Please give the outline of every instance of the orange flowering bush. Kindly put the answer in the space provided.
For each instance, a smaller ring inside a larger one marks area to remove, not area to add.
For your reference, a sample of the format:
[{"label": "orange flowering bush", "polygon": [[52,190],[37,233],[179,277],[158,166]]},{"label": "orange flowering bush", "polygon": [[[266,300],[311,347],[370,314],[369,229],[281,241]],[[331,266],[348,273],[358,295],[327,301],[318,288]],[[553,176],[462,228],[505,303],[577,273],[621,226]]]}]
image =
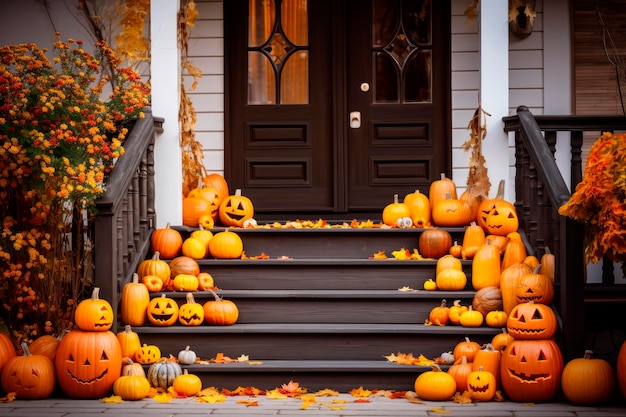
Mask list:
[{"label": "orange flowering bush", "polygon": [[589,152],[584,172],[583,179],[577,186],[569,201],[558,209],[560,214],[574,219],[585,224],[585,253],[587,262],[597,263],[604,255],[613,261],[623,263],[626,259],[626,134],[613,134],[606,132],[594,143]]},{"label": "orange flowering bush", "polygon": [[[142,111],[149,103],[149,88],[131,68],[121,68],[114,52],[105,42],[96,43],[96,54],[92,55],[84,50],[80,41],[61,41],[58,35],[53,44],[54,59],[48,60],[47,51],[32,44],[0,46],[0,190],[2,231],[0,237],[0,318],[18,339],[27,339],[39,333],[57,333],[71,325],[74,306],[91,284],[92,271],[90,230],[94,201],[103,194],[107,178],[117,159],[124,154],[123,143],[128,131],[123,122],[143,117]],[[100,78],[101,68],[105,64],[114,69],[113,79]],[[104,86],[109,86],[110,94],[103,93]]]}]

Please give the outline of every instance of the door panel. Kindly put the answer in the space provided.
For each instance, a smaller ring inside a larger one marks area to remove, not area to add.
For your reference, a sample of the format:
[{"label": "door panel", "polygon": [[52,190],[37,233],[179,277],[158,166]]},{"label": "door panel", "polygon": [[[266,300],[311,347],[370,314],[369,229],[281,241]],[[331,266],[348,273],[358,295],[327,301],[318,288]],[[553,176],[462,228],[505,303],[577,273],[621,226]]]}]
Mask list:
[{"label": "door panel", "polygon": [[[224,2],[226,46],[226,177],[232,189],[239,188],[254,202],[258,218],[355,217],[379,213],[395,193],[402,195],[419,189],[426,194],[430,184],[442,172],[450,173],[449,101],[450,5],[448,1],[409,0],[297,0],[299,7],[308,3],[306,41],[292,41],[297,26],[302,33],[302,20],[282,26],[271,24],[288,15],[280,5],[280,0],[230,0]],[[274,4],[274,20],[263,17],[260,24],[248,25],[247,14],[258,20],[259,4]],[[281,76],[297,80],[307,64],[308,89],[302,94],[303,82],[283,89]],[[359,118],[360,126],[351,125],[351,111]],[[287,64],[298,53],[304,58]],[[268,27],[258,27],[268,21]]]}]

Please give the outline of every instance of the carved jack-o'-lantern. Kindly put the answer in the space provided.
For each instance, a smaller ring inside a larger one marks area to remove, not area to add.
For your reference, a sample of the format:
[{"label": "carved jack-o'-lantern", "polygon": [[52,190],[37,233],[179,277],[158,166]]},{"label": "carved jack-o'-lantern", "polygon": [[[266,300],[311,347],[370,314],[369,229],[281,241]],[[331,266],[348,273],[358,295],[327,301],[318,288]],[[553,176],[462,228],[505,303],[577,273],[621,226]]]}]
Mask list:
[{"label": "carved jack-o'-lantern", "polygon": [[235,226],[242,227],[245,221],[252,218],[254,215],[254,207],[251,201],[248,197],[242,195],[240,189],[237,189],[234,195],[230,195],[221,202],[219,209],[219,218],[223,225],[228,226]]},{"label": "carved jack-o'-lantern", "polygon": [[161,297],[153,298],[150,302],[147,309],[147,315],[148,319],[153,325],[160,326],[169,326],[174,324],[178,321],[179,307],[175,300],[168,297],[162,293]]},{"label": "carved jack-o'-lantern", "polygon": [[26,343],[22,342],[21,346],[24,353],[22,356],[14,356],[7,362],[2,372],[2,387],[5,392],[14,392],[18,399],[40,399],[47,398],[54,390],[56,383],[54,364],[47,356],[36,354],[32,356]]},{"label": "carved jack-o'-lantern", "polygon": [[563,369],[563,360],[561,352],[557,344],[551,340],[515,340],[507,346],[502,356],[501,369],[501,380],[503,390],[511,400],[519,402],[543,402],[552,400],[559,393],[561,377]]},{"label": "carved jack-o'-lantern", "polygon": [[78,304],[75,313],[75,321],[77,325],[81,330],[90,331],[108,331],[112,326],[114,315],[112,307],[108,301],[99,298],[99,288],[97,287],[93,289],[91,298],[83,300]]},{"label": "carved jack-o'-lantern", "polygon": [[507,318],[507,331],[514,338],[520,340],[530,340],[549,339],[555,336],[557,325],[557,321],[556,316],[552,309],[547,305],[530,302],[516,305]]},{"label": "carved jack-o'-lantern", "polygon": [[209,205],[209,211],[212,218],[216,219],[218,215],[219,205],[220,207],[221,200],[219,192],[215,188],[202,186],[191,191],[190,192],[187,197],[197,197],[208,201]]},{"label": "carved jack-o'-lantern", "polygon": [[551,280],[545,275],[538,273],[540,265],[532,273],[523,275],[519,280],[515,290],[515,298],[517,303],[521,303],[533,301],[534,303],[549,304],[551,303],[554,297],[554,286]]},{"label": "carved jack-o'-lantern", "polygon": [[519,221],[515,207],[509,202],[503,200],[499,202],[497,200],[485,217],[484,224],[485,231],[489,234],[502,236],[506,236],[510,233],[518,231],[519,225]]},{"label": "carved jack-o'-lantern", "polygon": [[111,390],[116,379],[120,377],[122,366],[121,348],[118,339],[112,331],[98,332],[91,332],[75,330],[65,334],[60,343],[55,358],[55,367],[58,382],[64,393],[71,397],[91,399],[100,398],[108,394]]},{"label": "carved jack-o'-lantern", "polygon": [[178,320],[182,325],[195,326],[202,324],[204,321],[204,312],[203,305],[196,302],[194,298],[192,293],[186,293],[186,303],[180,306],[178,317]]},{"label": "carved jack-o'-lantern", "polygon": [[472,400],[477,401],[491,401],[495,396],[497,388],[496,378],[491,372],[487,371],[480,367],[479,369],[470,373],[467,379],[467,390]]}]

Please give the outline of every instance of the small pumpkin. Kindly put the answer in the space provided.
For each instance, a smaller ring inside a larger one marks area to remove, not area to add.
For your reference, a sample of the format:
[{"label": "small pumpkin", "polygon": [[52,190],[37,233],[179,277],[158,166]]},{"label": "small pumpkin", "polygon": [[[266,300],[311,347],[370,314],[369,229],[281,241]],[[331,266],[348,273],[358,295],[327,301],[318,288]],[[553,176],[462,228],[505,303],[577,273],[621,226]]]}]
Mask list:
[{"label": "small pumpkin", "polygon": [[515,339],[510,335],[505,327],[503,327],[501,333],[494,335],[491,341],[491,345],[495,348],[501,351],[504,351],[508,345]]},{"label": "small pumpkin", "polygon": [[491,372],[484,370],[482,366],[477,369],[478,370],[473,371],[468,375],[467,390],[470,398],[474,401],[491,401],[494,397],[496,393],[496,381],[495,377]]},{"label": "small pumpkin", "polygon": [[121,309],[121,318],[124,323],[134,326],[141,326],[145,323],[146,317],[146,312],[150,299],[149,291],[145,284],[139,282],[139,275],[135,272],[133,275],[132,281],[125,284],[122,290],[120,299]]},{"label": "small pumpkin", "polygon": [[[505,191],[505,180],[500,180],[495,197],[485,199],[479,206],[478,210],[477,223],[485,230],[486,234],[490,234],[504,236],[508,235],[508,233],[517,231],[518,223],[517,215],[513,204],[504,199]],[[513,218],[509,219],[508,215],[513,215]],[[491,219],[492,214],[495,218]],[[488,225],[488,221],[492,222]]]},{"label": "small pumpkin", "polygon": [[178,319],[179,309],[178,305],[175,300],[168,297],[164,293],[160,297],[156,297],[151,300],[147,309],[147,317],[149,322],[157,326],[170,326],[176,323]]},{"label": "small pumpkin", "polygon": [[441,257],[437,260],[436,267],[435,276],[439,274],[442,271],[446,269],[451,269],[462,270],[462,264],[461,260],[452,255],[448,254]]},{"label": "small pumpkin", "polygon": [[189,236],[197,239],[204,243],[208,251],[208,243],[213,236],[213,233],[202,225],[199,225],[199,229],[198,230],[194,230]]},{"label": "small pumpkin", "polygon": [[21,344],[23,355],[19,356],[14,356],[7,361],[2,370],[1,377],[1,383],[3,391],[7,393],[14,392],[18,399],[43,399],[49,397],[52,393],[56,385],[55,369],[52,361],[47,357],[43,355],[31,354],[27,344],[23,342]]},{"label": "small pumpkin", "polygon": [[202,389],[202,384],[201,380],[198,376],[193,374],[189,374],[187,369],[184,369],[182,374],[176,377],[173,382],[172,385],[173,390],[180,396],[188,397],[197,395]]},{"label": "small pumpkin", "polygon": [[398,194],[394,194],[392,203],[386,205],[383,210],[382,215],[382,220],[385,225],[393,227],[396,226],[398,219],[405,218],[411,219],[411,212],[409,206],[403,203],[399,202]]},{"label": "small pumpkin", "polygon": [[426,324],[430,324],[434,325],[443,326],[447,325],[449,321],[449,307],[447,307],[445,298],[443,299],[440,305],[430,310],[428,321],[427,319]]},{"label": "small pumpkin", "polygon": [[99,287],[94,287],[91,298],[83,300],[77,305],[75,312],[75,323],[81,330],[90,331],[98,331],[102,332],[107,331],[112,327],[114,316],[112,307],[108,301],[99,298]]},{"label": "small pumpkin", "polygon": [[177,275],[182,274],[187,274],[196,276],[200,273],[200,269],[199,265],[197,261],[187,256],[179,256],[170,261],[169,265],[170,269],[170,279],[174,279]]},{"label": "small pumpkin", "polygon": [[[163,288],[163,279],[155,275],[147,275],[141,278],[141,283],[145,285],[149,293],[160,292]],[[168,276],[168,281],[170,279]]]},{"label": "small pumpkin", "polygon": [[454,362],[454,364],[449,367],[447,371],[454,379],[456,383],[456,391],[462,393],[467,390],[467,382],[469,374],[473,371],[472,367],[472,363],[467,361],[467,356],[463,356]]},{"label": "small pumpkin", "polygon": [[501,386],[501,360],[502,352],[490,343],[486,343],[476,354],[472,363],[472,368],[474,372],[481,368],[485,371],[489,372],[494,376],[495,384],[495,389],[499,390]]},{"label": "small pumpkin", "polygon": [[[54,361],[58,347],[63,336],[65,335],[66,331],[62,331],[58,336],[47,335],[43,335],[34,340],[29,346],[30,353],[33,355],[43,355],[47,357],[54,362]],[[1,372],[1,365],[0,370]]]},{"label": "small pumpkin", "polygon": [[182,248],[182,254],[195,260],[204,259],[208,254],[208,242],[206,243],[196,237],[190,236],[183,241]]},{"label": "small pumpkin", "polygon": [[611,400],[615,394],[616,384],[616,375],[612,365],[604,359],[594,358],[592,350],[586,350],[583,357],[574,359],[568,362],[564,367],[561,378],[561,386],[564,394],[567,399],[574,404],[583,405],[604,404]]},{"label": "small pumpkin", "polygon": [[448,311],[449,319],[450,324],[456,325],[460,325],[461,322],[460,319],[461,314],[468,310],[468,306],[461,305],[461,300],[455,300],[452,306],[450,306]]},{"label": "small pumpkin", "polygon": [[121,356],[124,358],[128,357],[130,358],[134,358],[136,353],[141,347],[141,343],[138,334],[132,330],[131,326],[127,324],[123,331],[117,333],[117,337],[120,344],[121,352]]},{"label": "small pumpkin", "polygon": [[185,197],[182,202],[182,221],[183,225],[191,227],[198,227],[200,218],[205,215],[208,215],[212,217],[212,211],[211,202],[198,196],[193,197]]},{"label": "small pumpkin", "polygon": [[501,327],[506,326],[508,316],[506,312],[499,310],[492,310],[486,314],[485,319],[485,324],[490,327],[503,328]]},{"label": "small pumpkin", "polygon": [[436,259],[448,254],[452,244],[452,238],[449,232],[443,229],[435,228],[430,228],[423,231],[419,236],[418,245],[419,251],[422,256],[426,258],[434,258]]},{"label": "small pumpkin", "polygon": [[139,265],[137,269],[137,273],[140,279],[148,275],[154,275],[160,278],[163,282],[163,286],[167,285],[170,279],[171,272],[169,264],[165,261],[160,259],[160,252],[156,251],[153,255],[151,259],[143,260]]},{"label": "small pumpkin", "polygon": [[555,255],[551,253],[551,251],[547,245],[544,249],[545,251],[540,260],[541,267],[539,271],[540,274],[547,276],[549,280],[553,283],[555,282],[555,271],[556,267],[555,260]]},{"label": "small pumpkin", "polygon": [[430,291],[434,291],[438,289],[437,284],[434,280],[430,279],[429,279],[425,281],[423,285],[424,290]]},{"label": "small pumpkin", "polygon": [[204,303],[203,307],[205,315],[205,320],[208,324],[215,325],[230,325],[235,324],[239,316],[239,312],[235,303],[229,300],[225,300],[219,297],[213,290],[208,290],[213,296],[215,300],[210,300]]},{"label": "small pumpkin", "polygon": [[166,390],[173,385],[174,380],[180,375],[182,374],[182,368],[178,363],[161,358],[162,359],[150,365],[147,374],[147,378],[151,386],[155,388],[159,388]]},{"label": "small pumpkin", "polygon": [[157,252],[158,251],[163,259],[171,259],[179,255],[182,246],[183,240],[180,232],[172,228],[168,222],[165,227],[155,229],[152,233],[150,239],[152,251]]},{"label": "small pumpkin", "polygon": [[482,228],[474,222],[471,222],[469,226],[467,226],[464,232],[463,236],[461,252],[461,257],[464,259],[473,259],[478,249],[486,243],[486,237],[483,228]]},{"label": "small pumpkin", "polygon": [[151,388],[146,376],[134,375],[129,375],[127,376],[120,376],[115,382],[113,386],[113,393],[118,396],[127,401],[137,401],[146,398]]},{"label": "small pumpkin", "polygon": [[430,202],[427,196],[416,189],[415,192],[406,194],[402,202],[409,207],[410,215],[414,225],[419,228],[423,228],[431,226],[431,211]]},{"label": "small pumpkin", "polygon": [[450,399],[456,393],[457,389],[456,382],[452,375],[441,370],[442,369],[436,364],[432,366],[432,370],[424,372],[417,377],[414,384],[415,392],[419,398],[429,401],[445,401]]},{"label": "small pumpkin", "polygon": [[139,376],[146,377],[145,371],[142,365],[133,361],[130,357],[124,357],[123,360],[125,363],[122,368],[121,376]]},{"label": "small pumpkin", "polygon": [[200,224],[200,218],[208,213],[214,221],[217,218],[218,214],[219,207],[222,200],[218,192],[215,188],[206,186],[203,184],[198,187],[190,191],[187,198],[194,197],[200,198],[205,200],[209,203],[209,207],[208,211],[201,214],[198,220],[198,224]]},{"label": "small pumpkin", "polygon": [[186,274],[179,274],[174,278],[173,285],[173,289],[176,291],[185,291],[192,292],[197,290],[199,286],[199,282],[196,275]]},{"label": "small pumpkin", "polygon": [[468,310],[460,314],[460,322],[461,326],[466,327],[479,327],[483,324],[484,318],[483,314],[481,312],[474,310],[470,305]]},{"label": "small pumpkin", "polygon": [[191,351],[190,346],[186,346],[185,349],[182,350],[178,353],[177,358],[179,362],[179,363],[189,365],[194,364],[197,358],[197,357],[196,353],[192,350]]},{"label": "small pumpkin", "polygon": [[449,253],[451,255],[458,259],[462,259],[462,245],[458,244],[458,241],[454,241],[454,242],[450,248]]},{"label": "small pumpkin", "polygon": [[254,214],[254,207],[252,201],[247,197],[242,194],[241,189],[236,189],[235,194],[227,197],[221,202],[219,209],[219,218],[222,224],[226,226],[235,226],[242,227],[246,220],[253,218]]},{"label": "small pumpkin", "polygon": [[440,290],[449,291],[459,291],[465,289],[467,283],[467,279],[466,275],[464,271],[457,269],[449,268],[443,270],[436,275],[436,282],[437,286]]},{"label": "small pumpkin", "polygon": [[209,249],[211,256],[217,259],[236,259],[240,258],[243,252],[243,242],[238,234],[229,230],[228,230],[215,234],[209,243]]},{"label": "small pumpkin", "polygon": [[477,311],[478,311],[485,316],[491,311],[498,310],[502,310],[503,308],[502,291],[497,287],[485,287],[475,292],[472,302],[472,307]]},{"label": "small pumpkin", "polygon": [[135,351],[134,358],[137,363],[146,365],[155,363],[161,360],[162,356],[161,352],[158,346],[154,345],[143,344],[139,349]]},{"label": "small pumpkin", "polygon": [[213,279],[212,275],[207,272],[200,272],[197,276],[199,285],[197,289],[204,291],[211,289],[216,289],[215,284],[214,277]]},{"label": "small pumpkin", "polygon": [[468,362],[472,362],[477,352],[481,349],[481,345],[476,342],[469,339],[469,337],[465,337],[464,341],[457,343],[453,350],[453,354],[456,362],[458,360],[463,356],[466,356]]},{"label": "small pumpkin", "polygon": [[179,311],[178,317],[178,321],[183,325],[188,326],[196,326],[201,325],[204,321],[204,310],[202,304],[196,302],[192,293],[190,292],[186,294],[186,303],[181,305]]}]

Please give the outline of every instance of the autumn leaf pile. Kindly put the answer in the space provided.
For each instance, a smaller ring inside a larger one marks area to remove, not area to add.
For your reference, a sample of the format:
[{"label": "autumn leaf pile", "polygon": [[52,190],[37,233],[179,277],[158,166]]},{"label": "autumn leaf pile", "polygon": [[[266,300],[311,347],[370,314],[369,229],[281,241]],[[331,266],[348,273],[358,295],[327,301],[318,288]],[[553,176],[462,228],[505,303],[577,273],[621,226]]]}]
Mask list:
[{"label": "autumn leaf pile", "polygon": [[591,148],[587,158],[583,179],[577,186],[569,201],[558,209],[560,214],[584,223],[585,227],[585,253],[586,261],[595,263],[604,256],[616,262],[625,262],[626,256],[626,134],[613,134],[605,132],[595,143]]}]

